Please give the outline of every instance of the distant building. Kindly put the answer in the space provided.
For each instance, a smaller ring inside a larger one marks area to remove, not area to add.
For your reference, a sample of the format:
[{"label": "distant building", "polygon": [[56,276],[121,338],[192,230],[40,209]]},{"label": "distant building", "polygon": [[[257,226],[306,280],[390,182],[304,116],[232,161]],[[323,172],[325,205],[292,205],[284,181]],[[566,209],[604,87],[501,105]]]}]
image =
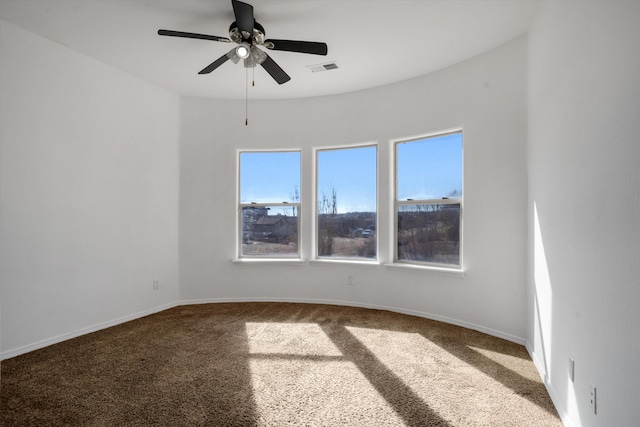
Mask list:
[{"label": "distant building", "polygon": [[258,219],[253,228],[252,238],[255,240],[273,240],[277,241],[286,240],[296,233],[297,222],[296,218],[280,215],[275,216],[263,216]]}]

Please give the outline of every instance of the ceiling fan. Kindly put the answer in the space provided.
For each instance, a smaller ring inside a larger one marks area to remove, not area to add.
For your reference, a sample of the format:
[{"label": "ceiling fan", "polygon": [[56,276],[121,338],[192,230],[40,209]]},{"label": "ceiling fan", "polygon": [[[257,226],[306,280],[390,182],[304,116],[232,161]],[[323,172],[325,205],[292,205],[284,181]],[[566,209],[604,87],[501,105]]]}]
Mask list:
[{"label": "ceiling fan", "polygon": [[290,76],[263,50],[259,46],[270,50],[285,51],[319,55],[327,55],[327,43],[305,41],[274,39],[266,39],[264,27],[254,20],[253,7],[249,4],[236,0],[231,0],[235,18],[229,29],[229,38],[209,35],[161,29],[158,31],[158,35],[217,41],[222,42],[233,42],[238,45],[197,73],[200,74],[209,74],[229,59],[236,63],[243,59],[245,68],[252,68],[259,64],[273,77],[278,84],[283,84],[290,80]]}]

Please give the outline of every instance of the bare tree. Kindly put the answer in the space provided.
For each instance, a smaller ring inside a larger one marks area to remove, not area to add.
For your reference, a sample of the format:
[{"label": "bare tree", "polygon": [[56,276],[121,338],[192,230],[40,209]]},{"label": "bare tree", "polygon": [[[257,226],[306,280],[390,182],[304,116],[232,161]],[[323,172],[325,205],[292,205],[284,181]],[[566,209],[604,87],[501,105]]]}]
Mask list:
[{"label": "bare tree", "polygon": [[425,204],[423,205],[405,205],[401,207],[398,216],[398,256],[402,259],[408,259],[435,262],[439,262],[459,256],[458,248],[460,223],[459,212],[459,204]]},{"label": "bare tree", "polygon": [[[297,203],[300,201],[300,197],[299,190],[297,185],[294,185],[294,190],[289,194],[291,203],[292,202]],[[297,207],[293,205],[292,210],[292,216],[295,217],[297,216]]]},{"label": "bare tree", "polygon": [[333,186],[329,193],[323,191],[318,203],[318,254],[321,256],[330,256],[333,252],[333,239],[336,235],[336,225],[337,203],[337,194],[336,190]]}]

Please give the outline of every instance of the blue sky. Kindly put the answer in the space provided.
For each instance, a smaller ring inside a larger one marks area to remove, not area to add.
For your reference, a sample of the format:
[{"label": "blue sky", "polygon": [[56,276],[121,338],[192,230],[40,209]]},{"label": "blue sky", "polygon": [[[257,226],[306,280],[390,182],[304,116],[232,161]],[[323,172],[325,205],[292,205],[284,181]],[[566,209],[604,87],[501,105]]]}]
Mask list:
[{"label": "blue sky", "polygon": [[317,192],[320,200],[323,194],[330,196],[334,188],[337,195],[337,213],[360,212],[372,212],[376,210],[377,168],[377,146],[372,146],[355,148],[318,151],[318,184]]},{"label": "blue sky", "polygon": [[296,188],[300,189],[300,152],[243,152],[240,157],[241,171],[240,179],[241,191],[241,203],[272,203],[291,202],[291,195]]},{"label": "blue sky", "polygon": [[462,133],[457,133],[397,144],[398,182],[398,200],[415,199],[435,199],[450,196],[453,191],[457,191],[461,196],[462,192]]},{"label": "blue sky", "polygon": [[[454,191],[462,192],[462,134],[451,134],[397,144],[398,182],[398,200],[415,199],[431,199],[449,196]],[[330,194],[333,188],[337,191],[338,213],[375,211],[376,206],[377,154],[377,146],[365,146],[352,148],[318,151],[318,195]],[[270,203],[291,202],[295,189],[300,190],[300,152],[243,152],[240,157],[241,167],[240,185],[241,189],[241,203]],[[277,210],[272,209],[271,214],[275,214]]]}]

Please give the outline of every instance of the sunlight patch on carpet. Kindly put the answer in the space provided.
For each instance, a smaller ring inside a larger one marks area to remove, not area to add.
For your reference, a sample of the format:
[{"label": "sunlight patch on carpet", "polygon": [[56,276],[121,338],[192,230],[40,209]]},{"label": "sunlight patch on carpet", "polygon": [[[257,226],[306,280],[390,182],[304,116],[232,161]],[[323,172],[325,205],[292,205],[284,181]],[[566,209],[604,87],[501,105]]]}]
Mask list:
[{"label": "sunlight patch on carpet", "polygon": [[255,323],[247,322],[246,327],[250,354],[272,354],[328,356],[342,356],[341,352],[324,332],[318,324],[312,323],[279,323],[271,322]]},{"label": "sunlight patch on carpet", "polygon": [[536,370],[532,368],[530,360],[525,359],[518,357],[472,346],[466,346],[471,350],[476,352],[508,369],[512,370],[524,378],[534,381],[540,381],[540,375]]},{"label": "sunlight patch on carpet", "polygon": [[[489,365],[481,369],[466,362],[418,333],[401,332],[388,330],[372,329],[347,326],[347,330],[436,413],[445,420],[455,426],[476,425],[481,420],[480,425],[492,425],[492,419],[510,420],[515,425],[530,425],[531,419],[537,419],[536,425],[561,425],[556,418],[552,418],[548,412],[499,381],[501,373],[498,365],[487,358],[482,361]],[[496,378],[490,376],[494,371]]]},{"label": "sunlight patch on carpet", "polygon": [[251,360],[250,365],[258,425],[286,425],[365,426],[370,427],[373,419],[376,426],[400,426],[405,425],[385,399],[381,396],[352,362],[342,361],[310,361],[301,360]]}]

